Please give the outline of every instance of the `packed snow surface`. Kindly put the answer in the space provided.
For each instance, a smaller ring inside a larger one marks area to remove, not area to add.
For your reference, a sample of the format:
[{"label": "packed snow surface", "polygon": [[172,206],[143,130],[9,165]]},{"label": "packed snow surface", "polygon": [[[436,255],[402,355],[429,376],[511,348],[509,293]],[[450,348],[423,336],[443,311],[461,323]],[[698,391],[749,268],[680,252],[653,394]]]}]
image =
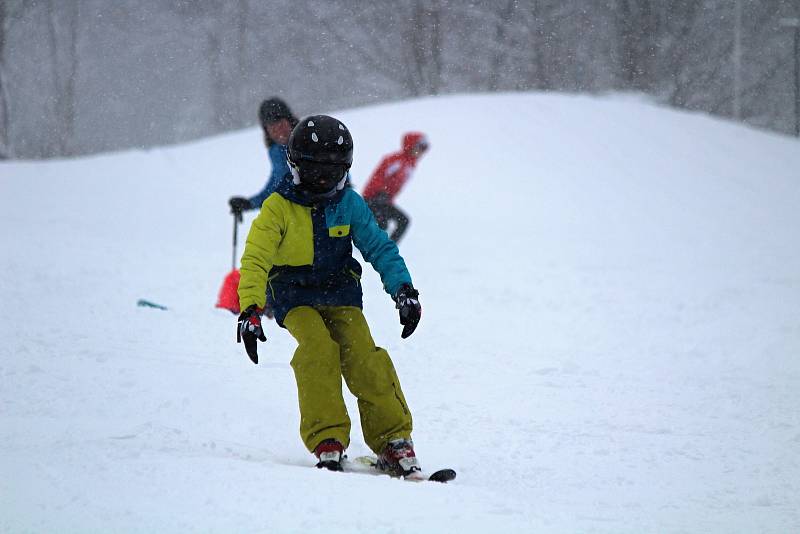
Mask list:
[{"label": "packed snow surface", "polygon": [[[415,335],[402,341],[397,313],[369,265],[364,271],[365,311],[377,342],[391,353],[414,416],[416,449],[424,467],[458,469],[458,479],[448,485],[411,483],[378,476],[321,472],[299,440],[296,388],[289,363],[296,342],[272,322],[257,367],[235,341],[235,316],[214,306],[217,292],[231,264],[232,219],[226,207],[229,195],[253,195],[263,186],[270,167],[257,128],[178,146],[60,161],[0,163],[0,532],[614,532],[800,532],[800,142],[702,115],[666,110],[634,97],[505,94],[432,98],[333,113],[351,127],[355,140],[354,185],[360,190],[383,155],[398,148],[404,131],[423,130],[432,146],[397,202],[413,219],[401,249],[422,297],[423,319]],[[366,454],[354,403],[347,395],[354,424],[350,456]],[[135,306],[141,297],[166,306],[168,311]],[[254,214],[250,212],[239,232],[241,244]]]}]

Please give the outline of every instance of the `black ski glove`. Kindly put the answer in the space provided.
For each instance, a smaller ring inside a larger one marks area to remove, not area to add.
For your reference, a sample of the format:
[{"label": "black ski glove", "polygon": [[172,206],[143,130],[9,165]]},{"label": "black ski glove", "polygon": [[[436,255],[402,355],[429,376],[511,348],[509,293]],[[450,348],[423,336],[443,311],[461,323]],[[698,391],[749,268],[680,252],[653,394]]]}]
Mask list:
[{"label": "black ski glove", "polygon": [[229,204],[231,209],[231,213],[241,219],[242,212],[251,209],[251,204],[248,198],[241,197],[236,196],[229,199]]},{"label": "black ski glove", "polygon": [[255,365],[258,363],[257,345],[256,340],[266,342],[266,337],[263,331],[261,323],[261,310],[254,305],[251,305],[239,315],[237,327],[237,343],[244,341],[245,348],[248,355]]},{"label": "black ski glove", "polygon": [[419,292],[413,288],[410,284],[403,284],[394,297],[396,308],[399,310],[400,322],[404,327],[401,336],[404,339],[410,336],[415,330],[421,318],[421,306],[418,299]]}]

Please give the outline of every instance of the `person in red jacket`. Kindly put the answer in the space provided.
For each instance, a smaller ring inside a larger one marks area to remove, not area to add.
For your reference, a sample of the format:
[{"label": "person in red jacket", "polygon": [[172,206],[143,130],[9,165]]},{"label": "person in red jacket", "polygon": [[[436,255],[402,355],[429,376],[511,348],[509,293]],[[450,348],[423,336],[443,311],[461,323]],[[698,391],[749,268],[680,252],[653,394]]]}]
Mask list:
[{"label": "person in red jacket", "polygon": [[429,144],[424,134],[417,132],[409,132],[402,137],[402,150],[385,156],[370,178],[362,194],[373,213],[380,228],[387,230],[390,221],[394,221],[394,228],[390,236],[393,241],[398,242],[409,226],[410,221],[407,215],[394,205],[394,199],[411,176],[420,157],[427,151]]}]

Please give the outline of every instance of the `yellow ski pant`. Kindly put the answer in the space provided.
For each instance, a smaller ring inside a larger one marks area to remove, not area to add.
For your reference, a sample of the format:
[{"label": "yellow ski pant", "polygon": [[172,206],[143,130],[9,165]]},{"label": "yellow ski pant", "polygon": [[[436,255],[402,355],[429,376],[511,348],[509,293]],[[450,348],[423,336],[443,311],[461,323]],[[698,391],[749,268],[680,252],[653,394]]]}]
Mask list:
[{"label": "yellow ski pant", "polygon": [[365,443],[378,455],[390,440],[401,438],[411,439],[412,419],[395,370],[389,355],[385,349],[376,347],[362,312],[358,307],[319,307],[299,306],[290,310],[284,321],[285,326],[299,344],[290,363],[296,376],[300,414],[300,433],[305,446],[312,452],[321,441],[332,437],[348,447],[351,423],[342,394],[342,377],[357,400]]}]

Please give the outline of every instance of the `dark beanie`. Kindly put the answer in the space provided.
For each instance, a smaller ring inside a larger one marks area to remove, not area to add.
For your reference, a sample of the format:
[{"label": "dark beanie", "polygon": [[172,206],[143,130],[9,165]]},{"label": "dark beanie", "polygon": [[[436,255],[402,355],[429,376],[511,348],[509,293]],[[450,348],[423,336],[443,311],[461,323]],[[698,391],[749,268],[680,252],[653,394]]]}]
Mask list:
[{"label": "dark beanie", "polygon": [[264,128],[269,124],[277,121],[281,119],[286,119],[291,122],[295,122],[294,116],[286,103],[278,97],[273,97],[263,101],[259,109],[259,117],[262,128]]}]

